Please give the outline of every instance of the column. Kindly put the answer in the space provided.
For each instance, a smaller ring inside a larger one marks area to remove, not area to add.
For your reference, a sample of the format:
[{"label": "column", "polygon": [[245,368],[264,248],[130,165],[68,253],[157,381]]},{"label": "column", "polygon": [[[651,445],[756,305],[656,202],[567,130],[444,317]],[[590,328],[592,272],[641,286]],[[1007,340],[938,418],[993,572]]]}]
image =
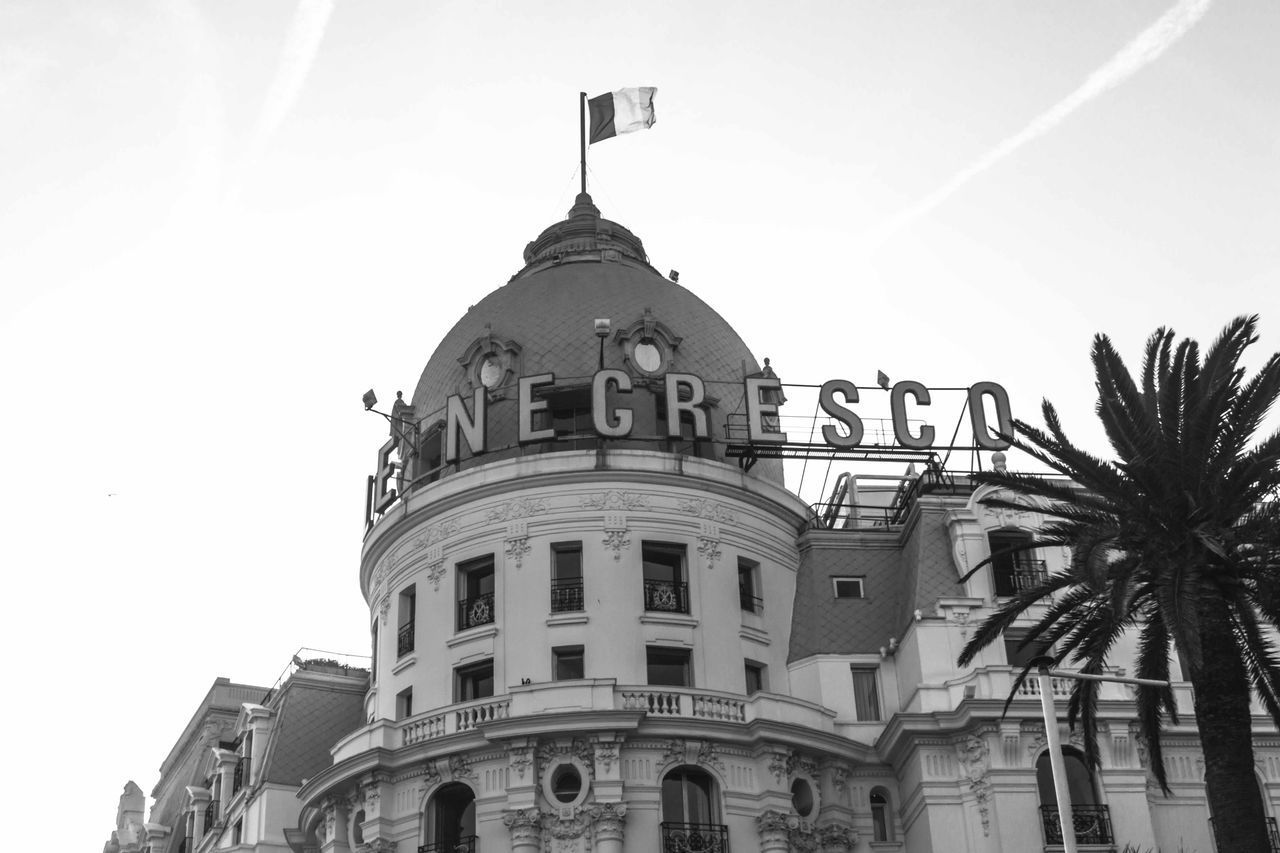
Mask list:
[{"label": "column", "polygon": [[217,789],[219,794],[218,799],[217,820],[224,823],[232,797],[233,776],[238,757],[233,751],[226,750],[214,747],[212,751],[216,762],[216,772],[218,776],[218,782]]},{"label": "column", "polygon": [[198,847],[204,832],[204,812],[210,800],[210,790],[199,787],[189,786],[185,789],[190,799],[191,829],[189,835],[192,839],[192,848]]},{"label": "column", "polygon": [[510,846],[512,853],[539,853],[541,846],[541,814],[537,808],[507,810],[502,820],[509,830],[511,839]]},{"label": "column", "polygon": [[777,810],[767,810],[757,816],[756,820],[760,841],[759,853],[789,853],[790,849],[788,816]]},{"label": "column", "polygon": [[150,853],[165,853],[167,846],[167,840],[170,834],[170,828],[159,824],[148,823],[144,826],[146,833],[146,842],[149,846]]},{"label": "column", "polygon": [[350,853],[348,829],[348,818],[346,806],[338,797],[326,797],[321,806],[321,826],[323,830],[324,836],[320,844],[320,853]]},{"label": "column", "polygon": [[627,808],[626,803],[598,803],[599,810],[595,822],[595,831],[596,853],[622,853],[624,841],[624,824]]}]

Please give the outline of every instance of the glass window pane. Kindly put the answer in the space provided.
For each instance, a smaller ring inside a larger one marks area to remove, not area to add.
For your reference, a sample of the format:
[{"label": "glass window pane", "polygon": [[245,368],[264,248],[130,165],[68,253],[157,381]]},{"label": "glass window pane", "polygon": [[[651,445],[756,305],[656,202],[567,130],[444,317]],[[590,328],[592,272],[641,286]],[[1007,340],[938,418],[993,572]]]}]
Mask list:
[{"label": "glass window pane", "polygon": [[876,680],[876,671],[872,669],[853,669],[852,673],[855,707],[855,716],[860,721],[877,721],[881,720]]}]

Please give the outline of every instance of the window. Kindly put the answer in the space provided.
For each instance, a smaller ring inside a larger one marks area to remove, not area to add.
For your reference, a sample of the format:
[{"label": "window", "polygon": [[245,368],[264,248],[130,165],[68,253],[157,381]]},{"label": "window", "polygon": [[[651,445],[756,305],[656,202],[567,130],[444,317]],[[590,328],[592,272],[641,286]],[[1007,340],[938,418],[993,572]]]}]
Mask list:
[{"label": "window", "polygon": [[[1097,797],[1091,773],[1082,755],[1072,747],[1063,747],[1062,752],[1066,773],[1070,801],[1073,806],[1087,806],[1097,804]],[[1056,806],[1056,797],[1049,751],[1041,752],[1036,763],[1037,784],[1041,805]]]},{"label": "window", "polygon": [[872,841],[892,841],[892,823],[889,813],[889,801],[887,793],[883,788],[874,788],[870,795],[870,806],[873,828]]},{"label": "window", "polygon": [[475,794],[467,785],[457,782],[443,784],[431,797],[425,815],[424,839],[427,843],[420,848],[433,851],[475,851],[476,833]]},{"label": "window", "polygon": [[413,651],[415,646],[416,586],[410,585],[399,594],[397,648],[397,656],[401,657]]},{"label": "window", "polygon": [[761,614],[763,607],[763,599],[757,595],[758,585],[757,581],[759,564],[744,558],[738,558],[738,578],[740,605],[743,611]]},{"label": "window", "polygon": [[407,688],[396,695],[396,718],[400,720],[413,716],[413,693],[412,688]]},{"label": "window", "polygon": [[593,417],[591,407],[591,387],[549,390],[536,395],[537,399],[545,400],[548,404],[547,408],[533,412],[532,427],[536,431],[554,428],[557,438],[566,437],[595,437]]},{"label": "window", "polygon": [[646,648],[647,680],[648,685],[683,686],[691,686],[690,653],[689,649],[651,646]]},{"label": "window", "polygon": [[644,595],[644,610],[689,613],[687,589],[684,576],[685,546],[677,544],[643,542],[642,549]]},{"label": "window", "polygon": [[455,670],[455,701],[460,702],[481,698],[489,697],[494,695],[494,675],[493,660],[489,659],[478,663],[460,667]]},{"label": "window", "polygon": [[378,640],[379,636],[377,622],[375,619],[371,632],[371,642],[372,650],[370,672],[371,684],[377,684],[378,646]]},{"label": "window", "polygon": [[494,559],[491,554],[458,565],[458,597],[457,630],[460,631],[481,625],[489,624],[495,622],[494,591]]},{"label": "window", "polygon": [[765,665],[747,659],[744,663],[746,694],[751,695],[765,690]]},{"label": "window", "polygon": [[807,780],[802,778],[796,778],[791,785],[792,807],[800,817],[808,817],[814,808],[814,795],[813,788]]},{"label": "window", "polygon": [[[1072,815],[1071,820],[1079,845],[1113,845],[1114,839],[1108,806],[1099,804],[1093,776],[1082,754],[1071,747],[1062,747],[1062,754]],[[1059,819],[1050,754],[1045,749],[1036,760],[1037,787],[1041,804],[1042,822],[1046,843],[1052,845],[1062,845],[1061,823]]]},{"label": "window", "polygon": [[856,719],[861,722],[880,721],[881,716],[877,685],[877,672],[876,668],[852,666],[851,670],[853,687]]},{"label": "window", "polygon": [[[1028,532],[1014,530],[997,530],[988,533],[988,542],[991,555],[994,589],[996,596],[1010,596],[1043,583],[1047,576],[1045,562],[1034,558],[1035,550],[1026,550],[1033,538]],[[1024,550],[1009,550],[1019,548]]]},{"label": "window", "polygon": [[1003,636],[1004,647],[1009,665],[1021,669],[1033,659],[1048,652],[1047,647],[1042,643],[1034,643],[1022,648],[1018,648],[1028,633],[1024,630],[1010,629],[1005,632]]},{"label": "window", "polygon": [[585,677],[584,646],[566,646],[552,648],[553,666],[552,680],[564,680],[581,679]]},{"label": "window", "polygon": [[564,542],[551,544],[551,612],[583,611],[584,607],[582,563],[582,542]]},{"label": "window", "polygon": [[415,466],[415,481],[419,480],[427,483],[436,482],[439,478],[443,464],[443,446],[445,434],[442,425],[437,424],[427,430],[420,444],[419,457]]},{"label": "window", "polygon": [[679,766],[663,776],[661,787],[661,850],[666,851],[693,851],[729,850],[727,827],[719,823],[718,796],[713,778],[704,770],[689,766]]},{"label": "window", "polygon": [[238,819],[233,826],[232,831],[232,845],[238,845],[242,843],[243,834],[242,821]]},{"label": "window", "polygon": [[855,576],[832,577],[833,592],[834,598],[865,598],[864,589],[864,578]]}]

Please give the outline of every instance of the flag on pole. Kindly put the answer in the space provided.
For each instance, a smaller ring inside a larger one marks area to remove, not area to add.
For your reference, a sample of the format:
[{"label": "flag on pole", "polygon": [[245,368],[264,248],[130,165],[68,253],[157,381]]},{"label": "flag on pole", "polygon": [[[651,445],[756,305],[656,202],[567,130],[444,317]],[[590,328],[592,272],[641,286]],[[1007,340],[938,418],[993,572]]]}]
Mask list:
[{"label": "flag on pole", "polygon": [[589,143],[595,143],[625,133],[650,128],[655,122],[653,101],[657,87],[639,87],[622,89],[589,99],[590,125]]}]

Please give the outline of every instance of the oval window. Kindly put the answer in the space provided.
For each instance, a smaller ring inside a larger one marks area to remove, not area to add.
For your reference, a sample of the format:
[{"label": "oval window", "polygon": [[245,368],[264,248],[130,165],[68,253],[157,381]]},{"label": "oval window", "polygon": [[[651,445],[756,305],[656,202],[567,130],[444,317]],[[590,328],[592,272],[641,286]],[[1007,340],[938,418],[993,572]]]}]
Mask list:
[{"label": "oval window", "polygon": [[806,779],[796,779],[792,784],[791,788],[793,809],[802,817],[806,817],[812,812],[814,804],[813,789]]},{"label": "oval window", "polygon": [[497,358],[492,355],[487,355],[481,363],[479,374],[481,383],[486,389],[493,389],[502,381],[505,371]]},{"label": "oval window", "polygon": [[556,768],[552,775],[551,786],[555,799],[562,803],[573,803],[578,799],[582,789],[582,778],[576,767],[572,764],[563,764]]},{"label": "oval window", "polygon": [[633,356],[638,369],[648,373],[654,373],[659,371],[662,365],[662,353],[656,343],[651,340],[643,340],[636,344],[633,350]]}]

